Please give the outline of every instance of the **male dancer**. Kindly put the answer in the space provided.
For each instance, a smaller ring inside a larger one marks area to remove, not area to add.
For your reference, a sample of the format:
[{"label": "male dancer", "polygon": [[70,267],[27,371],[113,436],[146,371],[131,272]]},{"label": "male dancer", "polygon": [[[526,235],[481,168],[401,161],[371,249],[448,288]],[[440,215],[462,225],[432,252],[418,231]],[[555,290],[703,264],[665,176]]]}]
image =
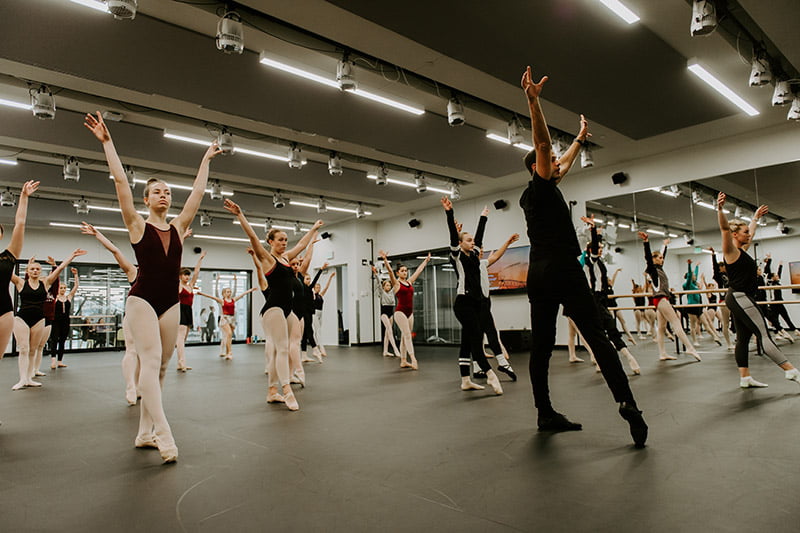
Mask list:
[{"label": "male dancer", "polygon": [[582,115],[580,133],[560,160],[553,155],[549,131],[539,103],[540,94],[548,77],[544,77],[537,83],[532,82],[530,66],[522,76],[521,84],[528,101],[532,124],[533,150],[524,157],[525,168],[531,173],[532,179],[519,202],[525,214],[531,250],[527,286],[531,310],[532,342],[530,362],[530,373],[535,403],[538,413],[538,427],[540,431],[565,431],[582,429],[582,425],[570,421],[562,414],[556,412],[550,402],[548,380],[549,361],[555,341],[557,315],[560,304],[564,305],[565,312],[576,324],[594,353],[603,375],[616,401],[620,404],[619,413],[628,422],[635,445],[640,448],[645,445],[648,428],[636,404],[626,376],[615,350],[606,335],[591,293],[577,258],[581,252],[568,207],[557,185],[569,170],[588,136],[588,123]]}]

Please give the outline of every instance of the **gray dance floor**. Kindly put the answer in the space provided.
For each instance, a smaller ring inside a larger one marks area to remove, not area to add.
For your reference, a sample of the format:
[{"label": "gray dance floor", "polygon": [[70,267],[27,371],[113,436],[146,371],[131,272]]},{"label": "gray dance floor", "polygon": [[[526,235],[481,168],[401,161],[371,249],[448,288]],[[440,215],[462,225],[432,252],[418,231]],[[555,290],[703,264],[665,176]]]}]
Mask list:
[{"label": "gray dance floor", "polygon": [[[636,450],[601,377],[587,364],[569,365],[564,350],[554,354],[551,382],[555,407],[584,424],[582,433],[537,434],[525,354],[512,358],[521,380],[513,384],[504,377],[505,396],[497,397],[489,392],[460,392],[455,348],[419,348],[421,371],[400,370],[397,359],[382,358],[376,348],[331,348],[325,364],[307,364],[308,388],[295,391],[302,409],[295,413],[267,403],[262,346],[236,345],[234,361],[224,362],[213,347],[189,348],[190,373],[177,374],[174,359],[165,384],[165,406],[181,454],[177,464],[161,466],[158,451],[133,449],[139,409],[124,403],[119,351],[68,356],[69,367],[43,377],[44,388],[10,391],[17,378],[16,357],[0,361],[0,528],[4,531],[202,532],[297,531],[365,532],[380,531],[606,531],[623,532],[798,531],[800,388],[766,359],[753,357],[753,376],[771,385],[767,390],[740,390],[733,355],[707,341],[701,344],[702,364],[684,357],[670,363],[658,363],[653,342],[634,348],[644,372],[631,380],[652,432],[646,450]],[[800,364],[800,344],[786,347],[792,361]]]}]

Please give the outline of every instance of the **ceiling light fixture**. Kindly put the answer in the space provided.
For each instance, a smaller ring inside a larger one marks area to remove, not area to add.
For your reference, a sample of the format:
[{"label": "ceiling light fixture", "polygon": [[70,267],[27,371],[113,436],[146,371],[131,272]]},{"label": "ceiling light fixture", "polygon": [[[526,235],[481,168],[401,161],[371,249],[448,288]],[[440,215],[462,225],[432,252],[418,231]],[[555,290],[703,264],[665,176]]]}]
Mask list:
[{"label": "ceiling light fixture", "polygon": [[273,195],[273,206],[277,209],[281,209],[285,207],[286,203],[286,201],[279,191],[276,191]]},{"label": "ceiling light fixture", "polygon": [[211,226],[212,222],[212,219],[209,214],[205,211],[200,215],[199,220],[199,222],[201,227],[207,227]]},{"label": "ceiling light fixture", "polygon": [[124,170],[128,183],[131,189],[135,189],[136,181],[136,171],[129,165],[125,165]]},{"label": "ceiling light fixture", "polygon": [[77,4],[99,11],[106,13],[110,13],[106,4],[99,0],[69,0],[73,3]]},{"label": "ceiling light fixture", "polygon": [[581,168],[589,168],[594,166],[593,154],[589,146],[587,145],[582,147],[580,154],[581,156]]},{"label": "ceiling light fixture", "polygon": [[0,105],[20,109],[27,110],[31,110],[32,108],[31,104],[0,98]]},{"label": "ceiling light fixture", "polygon": [[317,202],[316,208],[318,213],[322,214],[327,212],[327,205],[323,197],[320,197]]},{"label": "ceiling light fixture", "polygon": [[427,185],[425,175],[420,171],[415,171],[415,187],[417,193],[423,193],[427,191]]},{"label": "ceiling light fixture", "polygon": [[362,219],[366,216],[366,212],[362,204],[359,202],[356,212],[356,218],[358,219]]},{"label": "ceiling light fixture", "polygon": [[287,158],[289,168],[296,169],[301,169],[303,165],[303,159],[301,154],[301,150],[296,143],[293,143],[290,148],[288,152],[288,160]]},{"label": "ceiling light fixture", "polygon": [[[318,209],[319,213],[319,203],[314,203],[295,200],[292,200],[288,203],[293,206],[312,208]],[[326,210],[331,211],[350,213],[357,213],[357,209],[347,208],[328,205],[325,203]],[[372,215],[372,211],[365,211],[365,215]],[[320,200],[324,201],[321,197]]]},{"label": "ceiling light fixture", "polygon": [[221,131],[217,137],[217,142],[218,146],[221,151],[222,155],[231,155],[235,153],[235,148],[232,135],[227,129],[223,127]]},{"label": "ceiling light fixture", "polygon": [[524,137],[521,132],[522,126],[518,118],[514,117],[507,125],[507,139],[509,144],[515,145],[524,142]]},{"label": "ceiling light fixture", "polygon": [[[326,86],[341,89],[340,84],[327,73],[317,73],[296,67],[270,57],[261,52],[259,63]],[[346,90],[349,94],[354,94],[415,115],[421,115],[425,113],[425,110],[419,106],[383,96],[363,89],[355,88]]]},{"label": "ceiling light fixture", "polygon": [[[283,162],[287,162],[288,158],[284,155],[275,154],[253,150],[239,146],[234,149],[237,154],[245,154],[263,158],[275,160]],[[164,137],[170,139],[207,147],[212,143],[210,141],[172,132],[165,130],[164,133]]]},{"label": "ceiling light fixture", "polygon": [[74,157],[70,156],[71,157],[65,157],[63,167],[63,176],[64,180],[71,181],[79,181],[80,177],[80,173],[79,164],[78,160]]},{"label": "ceiling light fixture", "polygon": [[[49,226],[59,227],[79,229],[82,227],[80,224],[69,223],[53,222],[49,222]],[[102,231],[128,232],[127,228],[120,227],[104,226],[100,226],[94,225],[95,228]]]},{"label": "ceiling light fixture", "polygon": [[791,120],[795,121],[800,120],[800,95],[796,95],[792,100],[792,104],[789,111],[787,115],[787,120]]},{"label": "ceiling light fixture", "polygon": [[460,200],[461,196],[460,187],[458,183],[458,182],[453,181],[450,185],[450,191],[449,195],[452,201],[453,200]]},{"label": "ceiling light fixture", "polygon": [[377,168],[371,171],[368,171],[367,176],[370,179],[374,179],[377,185],[382,186],[387,185],[388,181],[388,170],[383,162]]},{"label": "ceiling light fixture", "polygon": [[244,49],[244,37],[242,19],[236,12],[231,11],[225,13],[218,22],[216,36],[216,48],[227,54],[241,54]]},{"label": "ceiling light fixture", "polygon": [[272,228],[273,230],[273,222],[271,218],[267,218],[264,223],[265,231],[270,231]]},{"label": "ceiling light fixture", "polygon": [[79,215],[84,215],[89,214],[90,208],[87,200],[83,197],[82,197],[73,204],[76,209],[76,213]]},{"label": "ceiling light fixture", "polygon": [[772,81],[772,75],[768,58],[763,51],[759,51],[754,53],[751,64],[751,72],[749,80],[749,86],[754,87],[764,86]]},{"label": "ceiling light fixture", "polygon": [[609,9],[628,24],[632,24],[639,21],[640,19],[637,15],[618,0],[599,0],[601,4],[602,4]]},{"label": "ceiling light fixture", "polygon": [[214,180],[211,184],[209,195],[211,200],[222,200],[223,196],[219,180]]},{"label": "ceiling light fixture", "polygon": [[465,117],[464,108],[456,96],[454,96],[449,99],[447,106],[448,122],[449,126],[462,126],[465,122]]},{"label": "ceiling light fixture", "polygon": [[357,82],[354,76],[353,71],[354,65],[352,61],[350,61],[347,52],[344,56],[338,63],[337,66],[336,79],[339,89],[343,91],[353,91],[357,89]]},{"label": "ceiling light fixture", "polygon": [[12,166],[14,166],[18,165],[18,163],[16,159],[12,158],[0,158],[0,164]]},{"label": "ceiling light fixture", "polygon": [[[509,146],[511,143],[508,138],[508,136],[504,136],[498,133],[487,131],[486,133],[486,137],[492,140],[500,142]],[[533,150],[533,147],[523,142],[512,145],[515,147],[521,149],[525,151],[529,151]]]},{"label": "ceiling light fixture", "polygon": [[690,59],[688,65],[688,69],[694,74],[743,111],[750,116],[758,115],[759,111],[735,93],[718,79],[710,72],[694,60],[696,59]]},{"label": "ceiling light fixture", "polygon": [[0,192],[0,207],[13,207],[15,204],[15,197],[12,191],[7,187],[5,191]]},{"label": "ceiling light fixture", "polygon": [[[187,185],[172,183],[164,181],[164,183],[171,189],[186,190],[191,191],[194,189],[192,185]],[[235,192],[231,191],[222,190],[221,194],[224,196],[233,196]],[[135,178],[135,183],[145,185],[147,182],[147,180]],[[207,188],[204,192],[206,193],[211,194],[212,190],[211,188]],[[114,179],[112,175],[109,175],[109,178],[113,180]]]},{"label": "ceiling light fixture", "polygon": [[343,170],[340,156],[336,152],[332,152],[329,157],[328,164],[328,171],[331,176],[342,176]]},{"label": "ceiling light fixture", "polygon": [[717,16],[714,4],[711,0],[693,0],[692,17],[690,28],[690,34],[693,36],[700,36],[712,33],[717,28]]},{"label": "ceiling light fixture", "polygon": [[109,12],[118,20],[128,19],[133,20],[136,14],[138,5],[138,0],[105,0]]},{"label": "ceiling light fixture", "polygon": [[776,80],[775,86],[772,98],[772,106],[781,106],[790,103],[792,99],[792,94],[788,80]]},{"label": "ceiling light fixture", "polygon": [[40,119],[44,119],[51,120],[55,118],[56,108],[54,96],[50,90],[46,85],[40,85],[38,89],[30,89],[31,104],[31,108],[34,116]]}]

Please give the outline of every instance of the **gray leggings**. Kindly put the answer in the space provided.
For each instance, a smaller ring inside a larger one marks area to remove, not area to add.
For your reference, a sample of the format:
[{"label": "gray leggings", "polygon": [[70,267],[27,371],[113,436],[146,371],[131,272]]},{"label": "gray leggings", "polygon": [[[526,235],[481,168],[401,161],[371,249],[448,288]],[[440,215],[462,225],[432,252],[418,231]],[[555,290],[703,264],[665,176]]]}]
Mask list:
[{"label": "gray leggings", "polygon": [[725,302],[732,315],[736,331],[735,359],[739,368],[748,368],[748,361],[749,341],[754,334],[759,345],[767,356],[778,365],[786,363],[787,359],[772,339],[767,328],[764,317],[753,298],[742,292],[729,290],[725,298]]}]

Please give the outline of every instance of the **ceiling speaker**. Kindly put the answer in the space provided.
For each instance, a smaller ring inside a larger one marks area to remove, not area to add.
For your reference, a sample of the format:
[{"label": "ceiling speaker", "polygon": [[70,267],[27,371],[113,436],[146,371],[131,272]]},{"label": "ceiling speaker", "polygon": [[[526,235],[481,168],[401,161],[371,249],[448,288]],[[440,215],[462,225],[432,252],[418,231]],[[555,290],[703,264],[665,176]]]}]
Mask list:
[{"label": "ceiling speaker", "polygon": [[613,184],[617,185],[621,185],[627,181],[628,177],[625,173],[621,172],[616,173],[612,175],[612,180]]},{"label": "ceiling speaker", "polygon": [[508,203],[503,199],[499,199],[493,203],[495,209],[500,210],[505,209],[508,205]]}]

